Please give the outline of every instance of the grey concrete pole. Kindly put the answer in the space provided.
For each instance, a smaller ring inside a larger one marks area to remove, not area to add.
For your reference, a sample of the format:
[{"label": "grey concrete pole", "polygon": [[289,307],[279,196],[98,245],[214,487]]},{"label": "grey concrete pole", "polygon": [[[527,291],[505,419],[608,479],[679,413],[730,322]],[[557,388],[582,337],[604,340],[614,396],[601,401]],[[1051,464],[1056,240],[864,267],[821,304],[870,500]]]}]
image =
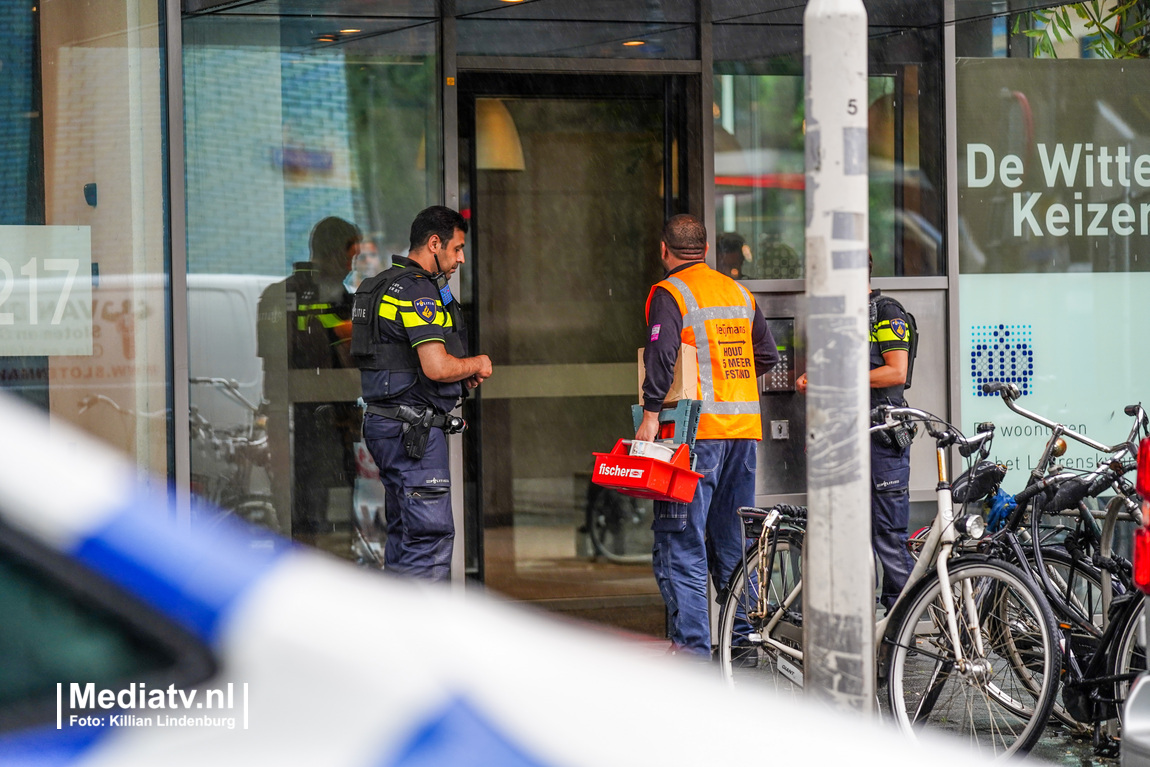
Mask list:
[{"label": "grey concrete pole", "polygon": [[870,491],[867,264],[868,244],[867,112],[867,16],[862,0],[809,0],[804,17],[804,55],[806,106],[806,270],[808,369],[807,425],[809,518],[804,551],[804,612],[805,682],[808,693],[837,707],[869,713],[873,710],[875,687],[874,636],[874,567],[870,542]]}]

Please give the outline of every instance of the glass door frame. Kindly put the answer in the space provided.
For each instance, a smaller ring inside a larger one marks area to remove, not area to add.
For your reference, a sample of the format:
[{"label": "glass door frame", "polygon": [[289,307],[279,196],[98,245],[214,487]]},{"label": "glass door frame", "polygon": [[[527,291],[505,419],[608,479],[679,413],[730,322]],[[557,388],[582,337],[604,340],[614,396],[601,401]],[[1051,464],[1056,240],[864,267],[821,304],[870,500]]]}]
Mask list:
[{"label": "glass door frame", "polygon": [[[439,0],[438,6],[443,204],[458,210],[460,203],[459,164],[459,110],[457,82],[460,71],[553,74],[682,75],[688,84],[687,94],[702,117],[688,123],[686,151],[681,153],[687,171],[689,208],[701,212],[710,231],[714,231],[715,215],[712,190],[714,186],[713,125],[710,116],[713,97],[711,0],[698,0],[698,59],[650,60],[458,56],[456,0]],[[164,79],[167,87],[167,176],[171,287],[170,364],[175,511],[177,522],[189,525],[191,460],[188,427],[189,400],[186,219],[185,206],[183,57],[182,21],[186,0],[161,0],[163,34],[166,42]],[[449,437],[452,477],[463,479],[463,436]],[[452,582],[460,587],[465,580],[462,544],[455,548],[452,561]],[[465,530],[463,493],[454,493],[453,510],[457,530]],[[213,7],[218,3],[206,3],[198,8]],[[458,276],[451,287],[458,291]]]},{"label": "glass door frame", "polygon": [[[630,96],[661,99],[664,111],[664,177],[681,179],[677,198],[671,184],[664,185],[664,217],[680,212],[699,211],[713,217],[713,195],[704,194],[706,185],[700,125],[711,128],[711,120],[702,120],[702,101],[699,95],[701,83],[698,62],[611,62],[611,69],[588,67],[586,60],[545,61],[546,65],[536,69],[504,69],[483,57],[465,57],[461,62],[467,65],[452,87],[455,136],[444,141],[456,155],[454,186],[447,188],[447,196],[457,207],[460,203],[461,168],[474,168],[474,157],[461,157],[461,138],[472,131],[463,129],[462,121],[473,119],[475,98],[489,96],[555,98],[626,98]],[[484,583],[484,516],[482,506],[482,458],[478,449],[478,434],[483,425],[477,420],[465,434],[453,437],[451,447],[453,485],[461,490],[452,494],[458,545],[453,556],[453,581],[462,572],[467,580]],[[470,466],[465,464],[463,445],[467,443]],[[474,169],[466,185],[474,190]],[[713,177],[713,159],[707,164]],[[670,151],[673,144],[679,147],[677,154]],[[460,285],[452,288],[462,296]]]}]

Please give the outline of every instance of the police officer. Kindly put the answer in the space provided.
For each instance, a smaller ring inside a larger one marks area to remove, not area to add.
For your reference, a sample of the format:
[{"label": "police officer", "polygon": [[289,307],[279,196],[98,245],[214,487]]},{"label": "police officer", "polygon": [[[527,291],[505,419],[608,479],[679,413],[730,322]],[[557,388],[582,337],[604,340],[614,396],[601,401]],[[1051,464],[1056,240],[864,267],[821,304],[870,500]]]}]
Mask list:
[{"label": "police officer", "polygon": [[269,403],[268,430],[272,451],[275,503],[281,517],[278,524],[287,530],[290,488],[290,526],[293,537],[331,532],[328,510],[333,488],[351,488],[355,477],[354,445],[358,438],[358,411],[353,398],[335,401],[317,401],[314,392],[303,399],[289,387],[289,370],[327,370],[352,367],[349,351],[351,299],[341,282],[359,246],[361,232],[354,224],[332,215],[317,222],[309,237],[310,260],[294,264],[290,277],[268,286],[260,297],[258,315],[258,352],[264,363],[264,397]]},{"label": "police officer", "polygon": [[731,278],[710,268],[704,260],[708,247],[706,229],[696,216],[676,215],[665,224],[660,259],[668,274],[651,291],[647,302],[648,343],[644,352],[645,378],[643,385],[644,415],[634,439],[652,441],[658,436],[658,416],[672,381],[681,343],[696,347],[698,354],[698,393],[703,403],[694,446],[697,471],[703,473],[690,503],[655,502],[653,566],[656,579],[667,607],[672,651],[707,658],[712,654],[707,593],[708,569],[718,586],[724,586],[741,558],[744,537],[736,511],[741,506],[753,506],[757,446],[762,430],[757,380],[780,359],[767,323],[750,293]]},{"label": "police officer", "polygon": [[449,415],[465,394],[492,374],[492,363],[486,355],[465,357],[466,340],[458,306],[446,284],[464,259],[464,242],[468,224],[456,210],[435,205],[419,213],[411,226],[409,256],[393,256],[393,266],[359,285],[353,310],[352,353],[361,372],[363,398],[366,404],[363,428],[365,441],[379,469],[385,492],[386,541],[383,560],[386,570],[411,577],[439,581],[448,580],[454,532],[450,498],[450,477],[446,433],[463,429],[462,420]]},{"label": "police officer", "polygon": [[[909,517],[909,446],[902,446],[885,431],[873,434],[871,438],[872,516],[872,546],[883,570],[879,602],[888,610],[892,607],[908,578],[913,565],[907,546]],[[872,409],[881,404],[905,406],[904,391],[909,363],[910,329],[906,314],[899,303],[881,295],[879,290],[871,290],[869,294],[869,377],[871,393],[870,404]],[[807,380],[805,373],[796,383],[799,392],[806,392]],[[873,269],[873,257],[867,266]]]},{"label": "police officer", "polygon": [[[908,549],[910,446],[898,444],[888,431],[872,434],[871,447],[872,502],[872,544],[883,571],[880,602],[888,610],[892,607],[908,578],[913,565]],[[909,362],[910,332],[907,317],[901,306],[894,300],[881,296],[880,291],[871,290],[869,303],[870,321],[869,353],[870,363],[871,409],[881,404],[905,406],[904,390]]]}]

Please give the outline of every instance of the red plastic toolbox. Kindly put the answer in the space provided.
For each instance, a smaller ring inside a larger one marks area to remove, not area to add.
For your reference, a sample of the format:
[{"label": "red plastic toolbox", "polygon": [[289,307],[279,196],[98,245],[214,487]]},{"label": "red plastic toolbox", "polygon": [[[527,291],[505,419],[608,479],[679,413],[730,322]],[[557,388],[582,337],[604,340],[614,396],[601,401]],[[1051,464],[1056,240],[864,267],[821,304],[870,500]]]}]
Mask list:
[{"label": "red plastic toolbox", "polygon": [[669,462],[642,456],[629,455],[628,440],[620,439],[609,453],[595,453],[595,467],[591,478],[594,483],[630,496],[672,502],[690,502],[694,495],[698,481],[702,475],[690,470],[690,451],[688,445],[680,443]]}]

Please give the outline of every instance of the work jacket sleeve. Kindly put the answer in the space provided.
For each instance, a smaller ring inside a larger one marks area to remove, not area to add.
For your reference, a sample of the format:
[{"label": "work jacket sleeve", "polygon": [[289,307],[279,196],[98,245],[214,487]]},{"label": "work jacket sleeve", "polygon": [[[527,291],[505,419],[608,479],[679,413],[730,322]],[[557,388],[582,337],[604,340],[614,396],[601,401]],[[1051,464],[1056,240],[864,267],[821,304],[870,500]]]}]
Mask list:
[{"label": "work jacket sleeve", "polygon": [[681,342],[682,326],[682,315],[674,299],[668,291],[662,288],[656,288],[650,300],[647,334],[647,343],[644,353],[645,378],[642,387],[645,411],[659,412],[674,379],[674,370]]},{"label": "work jacket sleeve", "polygon": [[770,371],[779,361],[780,357],[775,340],[765,319],[760,310],[756,307],[752,325],[752,344],[755,361],[756,375],[761,376]]}]

